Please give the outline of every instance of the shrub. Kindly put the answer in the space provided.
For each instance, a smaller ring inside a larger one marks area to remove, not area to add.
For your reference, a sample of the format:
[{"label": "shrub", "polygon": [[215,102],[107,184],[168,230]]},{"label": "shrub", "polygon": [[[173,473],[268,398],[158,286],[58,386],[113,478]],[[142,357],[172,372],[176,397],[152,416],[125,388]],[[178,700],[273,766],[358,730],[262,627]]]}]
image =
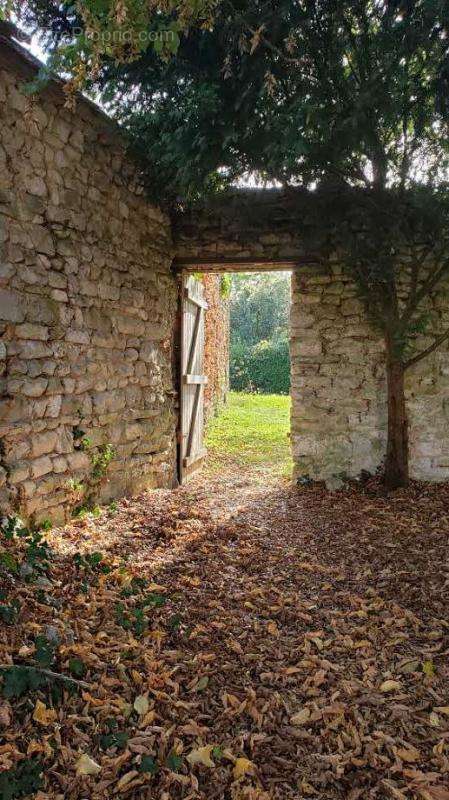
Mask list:
[{"label": "shrub", "polygon": [[243,342],[239,341],[232,344],[230,362],[230,381],[231,389],[238,391],[248,391],[279,394],[288,394],[290,390],[290,365],[289,342],[286,334],[282,334],[272,339],[261,341],[251,347],[246,346]]}]

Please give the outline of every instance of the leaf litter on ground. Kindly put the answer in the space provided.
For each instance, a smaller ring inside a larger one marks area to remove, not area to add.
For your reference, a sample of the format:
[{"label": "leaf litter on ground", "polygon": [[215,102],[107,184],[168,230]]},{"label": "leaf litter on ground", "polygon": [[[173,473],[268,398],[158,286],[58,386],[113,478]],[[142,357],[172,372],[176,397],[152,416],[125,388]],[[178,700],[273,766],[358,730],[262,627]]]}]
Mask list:
[{"label": "leaf litter on ground", "polygon": [[[116,511],[85,519],[46,535],[52,554],[44,570],[24,578],[6,565],[23,563],[23,544],[18,540],[1,542],[7,557],[0,574],[3,603],[15,610],[0,632],[0,661],[4,668],[0,705],[0,798],[35,796],[40,800],[124,798],[253,800],[403,798],[407,800],[449,800],[449,487],[413,485],[386,498],[375,482],[330,495],[318,487],[297,489],[281,481],[231,474],[197,478],[184,489],[154,491],[119,503]],[[74,681],[58,680],[48,672]]]}]

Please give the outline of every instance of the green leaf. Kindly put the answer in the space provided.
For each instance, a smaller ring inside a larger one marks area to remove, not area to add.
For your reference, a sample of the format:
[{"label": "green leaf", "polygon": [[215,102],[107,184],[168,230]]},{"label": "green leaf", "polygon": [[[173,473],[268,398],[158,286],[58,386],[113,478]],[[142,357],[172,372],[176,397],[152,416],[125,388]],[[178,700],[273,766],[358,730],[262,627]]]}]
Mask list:
[{"label": "green leaf", "polygon": [[72,675],[78,678],[82,678],[86,672],[86,667],[84,663],[81,659],[77,658],[71,658],[69,661],[69,669]]},{"label": "green leaf", "polygon": [[15,768],[0,773],[0,796],[1,800],[12,800],[25,797],[35,793],[43,787],[42,772],[42,765],[36,758],[31,759],[22,759]]},{"label": "green leaf", "polygon": [[100,747],[104,750],[114,747],[121,749],[125,748],[127,744],[129,736],[126,732],[117,732],[119,731],[101,735],[99,739]]},{"label": "green leaf", "polygon": [[8,605],[0,605],[0,617],[6,624],[10,625],[16,622],[20,609],[20,605],[18,601],[14,600]]},{"label": "green leaf", "polygon": [[182,758],[174,752],[171,752],[167,759],[167,765],[170,770],[174,772],[178,772],[182,765]]},{"label": "green leaf", "polygon": [[154,607],[160,607],[164,606],[167,602],[167,598],[163,595],[156,593],[150,593],[145,597],[144,605],[150,605]]},{"label": "green leaf", "polygon": [[5,698],[19,697],[29,690],[33,691],[43,686],[48,685],[48,679],[37,670],[33,670],[23,669],[20,665],[11,667],[1,671],[3,679],[3,688],[2,693]]},{"label": "green leaf", "polygon": [[168,625],[171,630],[176,631],[181,627],[182,618],[179,614],[175,614],[170,617],[168,621]]},{"label": "green leaf", "polygon": [[18,565],[16,559],[8,552],[2,552],[0,555],[0,563],[4,565],[8,571],[14,574],[18,574]]},{"label": "green leaf", "polygon": [[162,53],[163,47],[163,43],[162,38],[158,37],[153,41],[153,45],[154,51],[158,54]]},{"label": "green leaf", "polygon": [[35,655],[34,657],[40,666],[47,668],[51,666],[55,659],[55,649],[51,642],[48,641],[45,636],[37,636],[35,640]]},{"label": "green leaf", "polygon": [[144,755],[141,760],[139,767],[140,772],[152,774],[156,774],[159,768],[157,762],[152,756]]}]

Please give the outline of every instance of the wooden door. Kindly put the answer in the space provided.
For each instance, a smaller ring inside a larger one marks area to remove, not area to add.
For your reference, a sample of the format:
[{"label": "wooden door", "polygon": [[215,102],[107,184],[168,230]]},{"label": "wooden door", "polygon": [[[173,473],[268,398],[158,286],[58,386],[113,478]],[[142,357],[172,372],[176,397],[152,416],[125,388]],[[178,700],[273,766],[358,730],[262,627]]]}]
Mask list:
[{"label": "wooden door", "polygon": [[182,284],[181,359],[181,420],[180,443],[180,482],[184,482],[200,465],[206,454],[203,441],[204,427],[204,387],[208,380],[204,373],[204,316],[207,308],[202,283],[193,277],[187,277]]}]

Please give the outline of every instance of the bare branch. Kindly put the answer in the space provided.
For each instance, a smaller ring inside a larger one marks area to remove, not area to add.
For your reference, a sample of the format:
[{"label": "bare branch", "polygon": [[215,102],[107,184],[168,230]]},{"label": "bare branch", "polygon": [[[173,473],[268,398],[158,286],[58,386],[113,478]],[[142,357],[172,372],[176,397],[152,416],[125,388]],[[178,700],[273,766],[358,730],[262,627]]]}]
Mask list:
[{"label": "bare branch", "polygon": [[423,351],[422,351],[412,358],[407,361],[404,365],[404,370],[418,363],[433,352],[442,344],[449,339],[449,329],[447,329],[444,334],[436,338],[432,345],[431,345]]},{"label": "bare branch", "polygon": [[409,303],[405,312],[402,317],[402,322],[408,322],[419,304],[424,298],[428,296],[444,276],[449,273],[449,259],[447,259],[437,271],[432,275],[428,279],[422,286],[420,290],[415,295],[413,307]]},{"label": "bare branch", "polygon": [[403,317],[405,319],[409,319],[408,315],[412,315],[416,307],[416,301],[418,290],[418,285],[421,268],[425,260],[434,247],[433,244],[425,247],[424,248],[419,259],[417,259],[413,262],[412,271],[411,287],[409,295]]},{"label": "bare branch", "polygon": [[[287,64],[294,66],[297,68],[304,67],[301,58],[290,57],[285,53],[267,37],[263,33],[261,28],[257,30],[245,19],[244,14],[238,12],[231,0],[226,0],[226,4],[235,16],[235,18],[239,19],[248,33],[250,33],[254,41],[259,41],[268,49],[276,55]],[[309,73],[304,73],[301,75],[311,83],[318,84],[318,81]]]},{"label": "bare branch", "polygon": [[36,666],[32,666],[19,664],[0,664],[0,671],[15,669],[23,670],[24,671],[37,672],[51,679],[60,681],[80,686],[82,688],[91,689],[91,685],[84,681],[73,678],[69,676]]}]

